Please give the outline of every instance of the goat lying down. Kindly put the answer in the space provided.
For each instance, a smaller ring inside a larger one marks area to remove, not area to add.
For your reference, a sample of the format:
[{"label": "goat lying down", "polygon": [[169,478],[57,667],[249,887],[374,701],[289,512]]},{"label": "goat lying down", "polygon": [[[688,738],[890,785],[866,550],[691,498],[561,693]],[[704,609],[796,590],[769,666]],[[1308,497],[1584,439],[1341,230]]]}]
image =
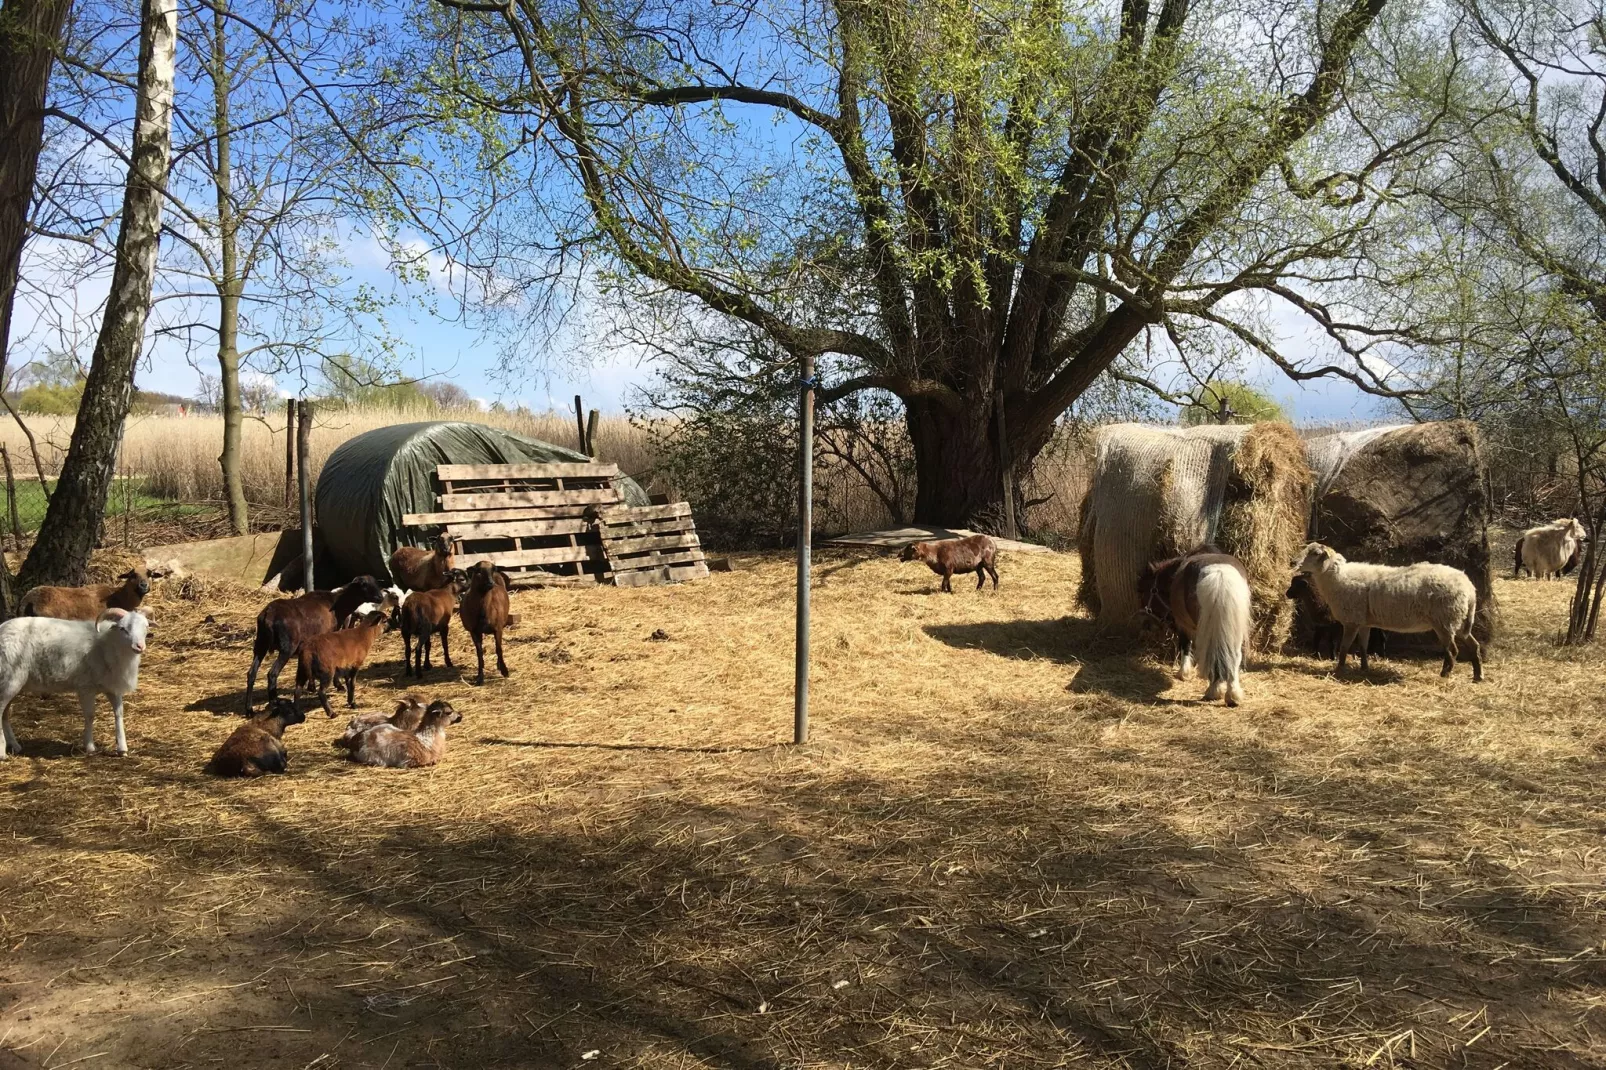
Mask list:
[{"label": "goat lying down", "polygon": [[[1441,677],[1451,675],[1461,645],[1465,645],[1472,663],[1474,681],[1482,681],[1481,646],[1472,633],[1478,599],[1472,582],[1464,572],[1449,566],[1429,563],[1395,566],[1348,562],[1340,553],[1321,543],[1310,543],[1294,568],[1310,577],[1324,603],[1343,628],[1336,669],[1343,671],[1348,651],[1362,631],[1373,627],[1401,633],[1434,632],[1445,650]],[[1363,671],[1369,667],[1369,650],[1363,646],[1360,656]]]}]

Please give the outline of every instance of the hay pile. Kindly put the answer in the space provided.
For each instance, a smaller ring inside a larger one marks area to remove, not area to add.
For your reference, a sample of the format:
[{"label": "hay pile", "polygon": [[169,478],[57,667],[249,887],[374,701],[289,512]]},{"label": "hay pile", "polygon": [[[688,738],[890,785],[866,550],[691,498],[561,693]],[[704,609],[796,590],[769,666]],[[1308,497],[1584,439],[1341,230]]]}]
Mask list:
[{"label": "hay pile", "polygon": [[1310,534],[1354,560],[1401,565],[1427,560],[1464,569],[1478,591],[1479,609],[1475,632],[1482,641],[1492,637],[1497,615],[1489,563],[1487,474],[1479,431],[1471,421],[1462,420],[1376,429],[1314,438],[1307,444],[1311,467],[1317,472],[1317,492],[1311,511]]},{"label": "hay pile", "polygon": [[1130,628],[1139,609],[1135,583],[1146,562],[1188,550],[1209,540],[1242,559],[1250,576],[1256,623],[1254,641],[1258,649],[1271,649],[1287,637],[1292,611],[1284,597],[1291,560],[1304,540],[1312,477],[1300,439],[1288,424],[1270,422],[1251,425],[1173,428],[1121,423],[1102,429],[1097,436],[1093,482],[1084,506],[1080,545],[1083,569],[1079,598],[1107,628]]}]

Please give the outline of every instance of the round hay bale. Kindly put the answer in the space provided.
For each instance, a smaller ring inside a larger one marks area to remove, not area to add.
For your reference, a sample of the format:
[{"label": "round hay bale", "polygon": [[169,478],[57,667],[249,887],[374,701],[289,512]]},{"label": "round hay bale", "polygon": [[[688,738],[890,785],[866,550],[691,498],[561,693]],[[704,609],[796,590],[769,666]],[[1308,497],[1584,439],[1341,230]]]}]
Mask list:
[{"label": "round hay bale", "polygon": [[1474,632],[1482,642],[1494,637],[1499,612],[1493,596],[1488,524],[1487,471],[1480,434],[1472,421],[1458,420],[1384,428],[1312,439],[1308,445],[1313,467],[1332,466],[1321,474],[1310,518],[1310,536],[1331,545],[1352,560],[1402,566],[1427,560],[1465,570],[1478,592],[1479,606]]},{"label": "round hay bale", "polygon": [[1285,423],[1180,428],[1127,424],[1106,427],[1097,434],[1093,480],[1084,508],[1079,543],[1083,566],[1080,600],[1109,628],[1128,628],[1135,622],[1139,609],[1135,582],[1147,562],[1182,553],[1208,540],[1242,559],[1249,574],[1256,612],[1255,645],[1264,651],[1284,640],[1292,615],[1284,597],[1291,560],[1304,540],[1312,476],[1298,435]]}]

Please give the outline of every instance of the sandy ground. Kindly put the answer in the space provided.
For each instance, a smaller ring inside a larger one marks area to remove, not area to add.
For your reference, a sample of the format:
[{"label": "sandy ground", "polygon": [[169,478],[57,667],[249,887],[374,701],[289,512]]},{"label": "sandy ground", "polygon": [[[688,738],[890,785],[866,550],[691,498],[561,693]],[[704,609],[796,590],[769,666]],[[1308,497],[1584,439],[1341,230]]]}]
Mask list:
[{"label": "sandy ground", "polygon": [[[1602,653],[1556,647],[1568,585],[1500,582],[1507,630],[1478,686],[1465,665],[1441,682],[1435,661],[1387,660],[1340,680],[1315,659],[1276,656],[1254,667],[1243,709],[1201,705],[1202,683],[1175,683],[1152,653],[1102,636],[1074,609],[1075,558],[1003,556],[1001,591],[939,595],[930,572],[875,553],[822,552],[816,571],[813,744],[791,748],[791,563],[782,556],[737,557],[735,571],[677,588],[518,593],[509,677],[478,687],[439,667],[420,690],[466,712],[442,766],[415,772],[343,765],[328,744],[342,725],[317,716],[289,731],[292,773],[260,782],[216,782],[200,766],[235,723],[259,595],[202,583],[166,583],[153,594],[153,646],[129,711],[129,758],[74,755],[79,719],[72,698],[19,699],[14,716],[26,753],[0,768],[0,1070],[18,1067],[934,1067],[1577,1067],[1606,1065]],[[363,708],[384,708],[402,689],[399,636],[390,635],[357,687]],[[457,665],[473,654],[456,633]]]}]

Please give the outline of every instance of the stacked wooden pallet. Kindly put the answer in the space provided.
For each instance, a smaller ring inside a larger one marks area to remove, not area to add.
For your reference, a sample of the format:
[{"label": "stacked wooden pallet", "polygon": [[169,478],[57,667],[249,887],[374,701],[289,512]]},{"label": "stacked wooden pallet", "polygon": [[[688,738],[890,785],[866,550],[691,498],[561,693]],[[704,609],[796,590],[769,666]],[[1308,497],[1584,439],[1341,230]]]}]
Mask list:
[{"label": "stacked wooden pallet", "polygon": [[642,586],[677,582],[708,576],[708,569],[688,502],[641,507],[618,506],[598,509],[597,528],[610,572],[617,586]]},{"label": "stacked wooden pallet", "polygon": [[438,512],[405,514],[401,522],[408,527],[439,528],[451,542],[454,554],[468,562],[491,560],[517,585],[588,585],[611,580],[622,587],[674,582],[708,575],[688,504],[627,507],[616,484],[620,474],[616,465],[589,463],[495,465],[441,465],[436,468]]}]

